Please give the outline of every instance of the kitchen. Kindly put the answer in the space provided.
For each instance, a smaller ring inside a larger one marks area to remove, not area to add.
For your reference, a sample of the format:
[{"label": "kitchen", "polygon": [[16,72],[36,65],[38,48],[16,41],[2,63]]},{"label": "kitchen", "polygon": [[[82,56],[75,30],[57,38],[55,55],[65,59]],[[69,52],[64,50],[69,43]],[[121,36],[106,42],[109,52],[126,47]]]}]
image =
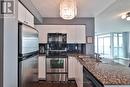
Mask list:
[{"label": "kitchen", "polygon": [[[95,57],[95,45],[94,40],[96,31],[100,34],[101,30],[106,33],[110,32],[114,28],[118,29],[117,25],[121,24],[119,22],[123,23],[124,25],[118,27],[123,27],[123,29],[119,28],[121,31],[126,30],[123,32],[129,31],[129,23],[125,19],[123,20],[118,16],[115,17],[115,13],[117,15],[130,10],[129,0],[124,1],[116,0],[108,1],[110,0],[100,1],[91,1],[87,0],[85,1],[81,1],[77,0],[77,7],[78,11],[72,19],[63,19],[63,15],[59,15],[59,6],[60,0],[50,1],[45,0],[44,4],[42,0],[11,0],[15,2],[14,3],[14,15],[6,14],[4,16],[9,15],[9,17],[4,18],[4,35],[2,32],[2,39],[4,42],[0,44],[3,52],[2,63],[4,67],[0,68],[3,72],[0,76],[2,76],[2,82],[1,87],[19,87],[28,87],[23,83],[27,83],[31,82],[32,87],[36,87],[35,85],[45,86],[49,84],[52,85],[64,85],[78,87],[130,87],[130,70],[127,64],[127,67],[117,63],[113,62],[113,64],[105,63],[101,62],[103,58]],[[111,22],[110,17],[105,17],[103,12],[107,11],[114,14],[114,16],[110,16],[114,19],[115,18],[113,25],[116,24],[114,27],[110,27]],[[27,40],[29,50],[24,49]],[[122,7],[121,3],[125,4],[124,8],[117,8]],[[108,7],[114,7],[114,9],[108,9]],[[25,61],[29,59],[33,60]],[[87,5],[89,7],[84,7]],[[22,55],[27,53],[27,55]],[[25,62],[26,63],[20,63]]]}]

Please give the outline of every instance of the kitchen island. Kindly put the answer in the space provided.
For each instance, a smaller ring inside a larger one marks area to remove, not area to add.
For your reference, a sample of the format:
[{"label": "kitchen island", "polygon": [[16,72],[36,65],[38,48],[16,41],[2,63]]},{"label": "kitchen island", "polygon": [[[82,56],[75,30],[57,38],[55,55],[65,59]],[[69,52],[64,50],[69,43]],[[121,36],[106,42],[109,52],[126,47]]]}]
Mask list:
[{"label": "kitchen island", "polygon": [[[74,55],[69,55],[68,58],[68,79],[71,80],[75,80],[77,84],[78,87],[130,87],[130,68],[119,64],[105,64],[101,62],[97,62],[96,59],[92,58],[89,58],[85,56],[81,55],[80,56]],[[39,58],[39,80],[46,80],[46,67],[45,62],[46,58],[45,55],[40,55]],[[94,86],[88,86],[92,84],[91,81],[97,84],[95,84],[96,86],[92,85]]]},{"label": "kitchen island", "polygon": [[[84,68],[83,67],[83,71],[85,67],[85,72],[89,73],[93,77],[100,83],[100,82],[106,87],[130,87],[130,68],[128,67],[117,64],[105,64],[101,62],[97,62],[96,59],[92,58],[89,58],[85,56],[79,55],[81,56],[77,55],[79,56],[75,55],[71,55],[71,57],[73,57],[80,62],[81,66],[82,64]],[[84,87],[84,85],[82,86]]]}]

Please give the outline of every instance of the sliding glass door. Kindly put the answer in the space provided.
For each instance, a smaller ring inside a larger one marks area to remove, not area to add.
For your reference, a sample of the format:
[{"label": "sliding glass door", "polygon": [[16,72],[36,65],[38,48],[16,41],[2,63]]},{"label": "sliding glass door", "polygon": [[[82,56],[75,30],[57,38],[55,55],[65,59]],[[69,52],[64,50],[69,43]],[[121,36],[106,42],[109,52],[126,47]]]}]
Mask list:
[{"label": "sliding glass door", "polygon": [[113,50],[114,50],[113,53],[113,57],[115,58],[119,58],[124,57],[123,48],[123,37],[122,33],[114,33],[113,36],[113,45],[114,43]]},{"label": "sliding glass door", "polygon": [[97,40],[96,41],[97,45],[95,46],[97,51],[97,53],[99,53],[101,56],[101,57],[110,58],[111,58],[110,55],[111,57],[110,47],[111,49],[110,38],[110,34],[104,34],[106,35],[101,35],[96,37]]},{"label": "sliding glass door", "polygon": [[123,34],[121,33],[111,33],[107,34],[97,35],[95,38],[95,52],[100,54],[101,56],[101,57],[113,59],[112,58],[116,59],[114,58],[123,58],[124,56],[124,49],[123,44],[124,46],[123,41]]},{"label": "sliding glass door", "polygon": [[104,37],[104,57],[111,58],[111,52],[110,51],[111,47],[110,40],[110,36],[108,37]]}]

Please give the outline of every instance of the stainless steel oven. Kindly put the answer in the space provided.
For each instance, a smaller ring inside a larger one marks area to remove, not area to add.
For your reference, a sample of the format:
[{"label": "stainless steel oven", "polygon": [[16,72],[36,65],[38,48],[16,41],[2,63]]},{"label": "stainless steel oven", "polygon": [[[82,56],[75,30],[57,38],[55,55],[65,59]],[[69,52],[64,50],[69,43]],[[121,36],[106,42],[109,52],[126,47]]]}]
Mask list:
[{"label": "stainless steel oven", "polygon": [[67,62],[68,64],[67,60],[68,62],[67,58],[47,58],[47,73],[57,73],[55,72],[60,73],[67,73],[68,69],[67,71],[67,64],[68,66]]},{"label": "stainless steel oven", "polygon": [[47,74],[46,74],[47,76],[47,81],[67,81],[68,77],[68,60],[67,56],[66,47],[67,34],[59,33],[48,33],[48,37],[47,50],[47,56],[46,54],[47,60],[46,58],[47,62],[46,61],[47,69],[46,67]]},{"label": "stainless steel oven", "polygon": [[47,81],[59,82],[60,80],[60,82],[64,81],[68,81],[68,80],[67,76],[68,78],[67,74],[47,74]]},{"label": "stainless steel oven", "polygon": [[68,61],[68,58],[47,58],[47,69],[46,67],[47,71],[47,81],[67,81],[68,79],[68,73],[67,75],[68,71],[68,63],[67,65]]}]

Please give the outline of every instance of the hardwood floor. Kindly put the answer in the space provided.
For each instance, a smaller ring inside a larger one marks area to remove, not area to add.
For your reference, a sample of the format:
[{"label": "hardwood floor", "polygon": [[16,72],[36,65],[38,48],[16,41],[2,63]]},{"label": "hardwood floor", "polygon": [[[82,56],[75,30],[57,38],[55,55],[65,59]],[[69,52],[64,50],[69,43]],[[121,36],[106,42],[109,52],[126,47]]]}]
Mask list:
[{"label": "hardwood floor", "polygon": [[61,82],[50,82],[42,81],[38,81],[40,82],[35,82],[29,85],[28,87],[77,87],[76,83],[75,82],[75,81]]}]

